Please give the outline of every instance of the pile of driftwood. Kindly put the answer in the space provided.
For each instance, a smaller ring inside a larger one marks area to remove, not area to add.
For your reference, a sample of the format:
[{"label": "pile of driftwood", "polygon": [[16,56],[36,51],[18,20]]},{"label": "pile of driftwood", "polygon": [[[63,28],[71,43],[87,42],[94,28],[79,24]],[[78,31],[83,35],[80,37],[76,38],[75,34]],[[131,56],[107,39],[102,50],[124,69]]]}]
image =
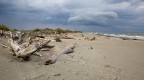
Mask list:
[{"label": "pile of driftwood", "polygon": [[[25,35],[25,34],[21,32],[15,33],[10,32],[10,37],[9,42],[11,46],[9,47],[8,47],[11,51],[11,53],[12,55],[17,57],[18,58],[23,58],[21,59],[26,60],[30,57],[34,55],[39,57],[42,61],[43,59],[44,64],[47,65],[55,63],[59,56],[63,54],[67,54],[73,52],[75,45],[73,44],[67,47],[61,51],[57,53],[53,53],[53,54],[49,56],[42,55],[38,52],[40,51],[44,48],[48,47],[49,45],[47,44],[51,42],[51,40],[49,39],[47,39],[39,37],[29,35]],[[5,45],[1,44],[2,46],[6,47]]]}]

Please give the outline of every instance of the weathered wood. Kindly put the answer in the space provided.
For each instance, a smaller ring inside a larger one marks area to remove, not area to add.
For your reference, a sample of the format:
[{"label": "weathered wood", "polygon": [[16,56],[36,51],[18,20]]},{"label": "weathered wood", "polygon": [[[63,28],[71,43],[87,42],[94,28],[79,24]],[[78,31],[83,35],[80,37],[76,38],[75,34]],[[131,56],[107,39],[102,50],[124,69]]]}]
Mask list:
[{"label": "weathered wood", "polygon": [[67,47],[61,51],[62,52],[52,54],[51,56],[47,55],[46,56],[39,53],[38,53],[41,49],[45,48],[46,50],[46,48],[50,50],[49,48],[51,47],[51,48],[55,46],[50,46],[46,45],[50,42],[51,42],[51,40],[43,39],[36,37],[38,38],[34,38],[34,39],[29,36],[29,38],[25,39],[26,40],[25,42],[23,41],[24,37],[23,39],[23,34],[20,34],[19,39],[18,41],[13,38],[14,36],[11,31],[10,33],[11,37],[10,37],[11,39],[9,40],[11,47],[11,51],[12,51],[11,53],[16,56],[20,58],[27,59],[34,54],[37,55],[38,55],[39,58],[43,60],[45,65],[52,64],[56,62],[60,55],[65,54],[67,54],[73,52],[75,45],[73,44]]},{"label": "weathered wood", "polygon": [[0,44],[1,46],[5,48],[9,48],[7,49],[11,48],[1,43]]},{"label": "weathered wood", "polygon": [[[22,45],[19,44],[13,40],[13,35],[11,31],[10,34],[11,35],[10,43],[12,48],[13,53],[18,57],[24,58],[30,56],[32,54],[40,50],[41,49],[50,42],[50,40],[44,40],[40,43],[39,44],[33,44],[33,45],[30,45],[30,42],[28,41],[28,43],[27,42],[23,44]],[[24,47],[24,44],[26,44],[28,46]],[[22,37],[20,37],[21,39]],[[21,35],[22,36],[22,35]],[[21,41],[21,40],[20,40]]]},{"label": "weathered wood", "polygon": [[56,37],[53,39],[57,42],[61,42],[63,41],[59,38],[61,37]]},{"label": "weathered wood", "polygon": [[18,39],[19,37],[18,42],[18,44],[22,44],[24,41],[24,33],[20,33]]},{"label": "weathered wood", "polygon": [[20,45],[17,44],[14,40],[10,39],[9,41],[12,49],[15,51],[13,52],[18,52],[20,49]]},{"label": "weathered wood", "polygon": [[1,38],[4,34],[4,33],[1,29],[0,31],[0,36]]},{"label": "weathered wood", "polygon": [[39,45],[35,46],[33,46],[33,45],[28,47],[24,49],[21,48],[16,54],[16,56],[24,58],[25,57],[29,56],[34,53],[40,50],[41,49],[50,42],[50,40],[46,40],[48,41],[45,41]]},{"label": "weathered wood", "polygon": [[47,59],[46,57],[44,64],[46,65],[53,64],[54,64],[60,55],[65,54],[67,54],[73,52],[75,45],[73,44],[67,47],[63,50],[60,52],[55,54],[51,57]]},{"label": "weathered wood", "polygon": [[75,39],[72,37],[62,37],[62,39]]}]

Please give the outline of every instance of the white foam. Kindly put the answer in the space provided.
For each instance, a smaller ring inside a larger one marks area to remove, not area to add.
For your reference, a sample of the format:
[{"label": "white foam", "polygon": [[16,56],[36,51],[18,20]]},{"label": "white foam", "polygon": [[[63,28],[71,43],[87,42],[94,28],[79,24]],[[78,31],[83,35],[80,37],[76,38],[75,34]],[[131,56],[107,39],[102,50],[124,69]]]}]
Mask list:
[{"label": "white foam", "polygon": [[134,39],[144,40],[144,36],[139,36],[135,35],[137,36],[132,36],[124,34],[116,34],[118,35],[114,34],[110,34],[100,33],[94,33],[97,35],[101,35],[113,37],[123,38],[127,38]]}]

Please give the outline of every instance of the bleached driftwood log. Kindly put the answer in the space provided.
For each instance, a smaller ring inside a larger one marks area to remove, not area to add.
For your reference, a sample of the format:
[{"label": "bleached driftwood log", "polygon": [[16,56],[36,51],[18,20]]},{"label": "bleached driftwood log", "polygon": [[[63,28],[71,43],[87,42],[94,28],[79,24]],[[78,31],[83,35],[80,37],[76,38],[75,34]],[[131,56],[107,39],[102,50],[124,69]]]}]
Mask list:
[{"label": "bleached driftwood log", "polygon": [[22,47],[24,46],[18,46],[20,45],[10,42],[13,44],[11,44],[13,51],[14,49],[14,54],[19,57],[23,58],[27,57],[41,49],[51,41],[49,40],[45,41],[43,43],[35,45],[31,45],[25,48]]},{"label": "bleached driftwood log", "polygon": [[0,44],[1,46],[5,48],[9,48],[7,49],[11,48],[1,43]]},{"label": "bleached driftwood log", "polygon": [[34,46],[28,46],[30,47],[26,48],[20,52],[19,53],[20,55],[18,56],[23,57],[30,56],[32,54],[40,50],[41,49],[50,42],[50,40],[46,40],[48,41],[45,41],[42,43],[33,47]]},{"label": "bleached driftwood log", "polygon": [[[16,42],[13,40],[13,35],[11,31],[10,36],[11,34],[11,39],[8,41],[10,42],[13,53],[15,55],[18,57],[24,58],[29,56],[37,51],[41,49],[50,42],[50,40],[46,40],[41,42],[42,43],[37,44],[33,44],[26,47],[25,48],[23,44],[26,44],[27,42],[26,42],[22,44],[21,45]],[[29,44],[29,40],[28,43]]]},{"label": "bleached driftwood log", "polygon": [[44,61],[44,63],[45,65],[54,64],[57,60],[59,56],[63,54],[67,54],[73,52],[73,51],[75,47],[75,45],[73,44],[69,46],[65,48],[65,49],[60,52],[55,54],[49,58],[44,58],[45,63]]}]

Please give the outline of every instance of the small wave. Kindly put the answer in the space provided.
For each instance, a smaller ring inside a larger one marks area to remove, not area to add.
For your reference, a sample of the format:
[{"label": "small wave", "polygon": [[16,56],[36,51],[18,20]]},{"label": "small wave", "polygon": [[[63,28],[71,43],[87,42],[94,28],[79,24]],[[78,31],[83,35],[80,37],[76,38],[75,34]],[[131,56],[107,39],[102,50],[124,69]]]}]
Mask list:
[{"label": "small wave", "polygon": [[138,35],[133,36],[124,34],[112,34],[100,33],[95,33],[96,35],[100,35],[112,37],[125,38],[133,39],[144,40],[144,36],[136,36]]}]

